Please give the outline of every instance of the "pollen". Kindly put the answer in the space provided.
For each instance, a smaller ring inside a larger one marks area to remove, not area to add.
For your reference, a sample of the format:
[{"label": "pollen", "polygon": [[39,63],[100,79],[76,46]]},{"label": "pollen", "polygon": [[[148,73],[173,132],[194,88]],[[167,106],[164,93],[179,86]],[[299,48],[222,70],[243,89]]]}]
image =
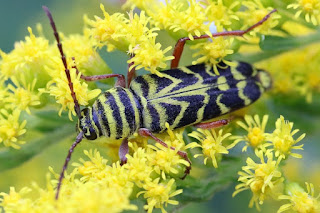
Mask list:
[{"label": "pollen", "polygon": [[261,145],[265,143],[266,141],[266,135],[265,130],[268,119],[268,115],[264,115],[261,122],[261,118],[257,115],[251,116],[246,114],[244,118],[246,123],[239,121],[237,123],[240,127],[247,131],[247,135],[240,136],[236,136],[236,135],[232,136],[231,139],[234,140],[234,144],[236,144],[242,141],[246,141],[246,145],[244,146],[242,151],[246,151],[249,146],[250,146],[255,149],[261,147]]}]

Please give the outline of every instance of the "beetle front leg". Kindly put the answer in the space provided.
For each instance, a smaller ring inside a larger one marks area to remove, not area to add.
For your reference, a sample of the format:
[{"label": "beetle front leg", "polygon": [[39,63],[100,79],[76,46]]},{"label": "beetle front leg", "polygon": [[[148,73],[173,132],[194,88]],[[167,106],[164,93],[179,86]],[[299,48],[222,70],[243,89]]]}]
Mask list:
[{"label": "beetle front leg", "polygon": [[[118,74],[108,74],[100,75],[86,76],[82,74],[81,74],[80,78],[86,81],[94,81],[106,79],[116,77],[117,79],[115,86],[119,86],[125,88],[126,86],[126,81],[124,75]],[[79,70],[78,69],[75,62],[75,58],[73,56],[72,59],[74,61],[74,65],[71,67],[74,68],[76,71],[77,75],[79,74]]]},{"label": "beetle front leg", "polygon": [[[148,129],[144,128],[140,128],[139,131],[139,135],[146,137],[150,137],[152,138],[163,146],[167,148],[168,148],[168,145],[163,141],[157,137],[153,135],[151,131]],[[186,168],[184,176],[180,179],[184,179],[190,172],[191,168],[191,164],[192,164],[189,158],[188,157],[186,152],[181,151],[177,151],[177,154],[187,161],[189,164],[188,168],[187,166]],[[175,150],[175,148],[174,147],[170,147],[170,149]]]}]

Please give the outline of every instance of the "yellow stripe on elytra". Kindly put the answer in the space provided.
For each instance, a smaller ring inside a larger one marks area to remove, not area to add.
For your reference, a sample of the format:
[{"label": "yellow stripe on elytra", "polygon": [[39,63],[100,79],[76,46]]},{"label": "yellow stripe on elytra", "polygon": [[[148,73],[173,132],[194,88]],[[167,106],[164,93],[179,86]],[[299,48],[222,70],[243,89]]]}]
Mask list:
[{"label": "yellow stripe on elytra", "polygon": [[242,80],[246,79],[246,78],[242,73],[237,70],[237,66],[232,66],[231,65],[230,70],[232,74],[234,79],[238,80]]},{"label": "yellow stripe on elytra", "polygon": [[210,99],[210,97],[207,92],[208,88],[206,88],[205,91],[199,93],[202,94],[204,96],[203,105],[198,111],[197,114],[197,119],[195,123],[198,123],[202,121],[203,119],[204,112],[205,108],[208,104]]},{"label": "yellow stripe on elytra", "polygon": [[238,82],[236,86],[238,89],[239,90],[238,95],[244,102],[245,105],[249,105],[252,102],[250,98],[249,98],[245,95],[244,94],[244,88],[246,87],[247,83],[246,81],[242,81]]},{"label": "yellow stripe on elytra", "polygon": [[[125,137],[129,135],[130,135],[130,127],[128,122],[126,118],[125,111],[125,107],[118,94],[118,92],[114,92],[116,93],[112,93],[115,100],[117,106],[119,110],[121,121],[122,119],[122,136]],[[129,102],[128,104],[130,104]]]},{"label": "yellow stripe on elytra", "polygon": [[221,91],[225,91],[231,88],[230,87],[228,84],[225,76],[219,76],[221,77],[217,78],[217,85],[219,90]]},{"label": "yellow stripe on elytra", "polygon": [[127,93],[131,103],[134,110],[135,116],[135,130],[133,131],[136,131],[140,125],[140,119],[139,110],[133,95],[131,92],[129,92]]},{"label": "yellow stripe on elytra", "polygon": [[224,94],[219,94],[221,95],[218,95],[216,102],[219,107],[219,108],[221,112],[221,114],[226,114],[224,113],[230,112],[230,108],[225,105],[226,104],[221,103],[221,99],[223,95]]},{"label": "yellow stripe on elytra", "polygon": [[150,75],[145,75],[141,76],[146,82],[149,86],[148,88],[149,88],[148,92],[148,96],[152,96],[152,94],[155,94],[157,90],[158,85],[156,83],[154,79],[155,78],[150,77]]},{"label": "yellow stripe on elytra", "polygon": [[[113,116],[113,112],[109,104],[106,104],[106,97],[103,95],[99,96],[99,98],[104,110],[104,112],[103,112],[108,121],[109,128],[110,130],[110,138],[114,138],[115,140],[116,134],[116,122],[114,117]],[[103,135],[107,135],[109,134],[106,129],[107,128],[102,128]],[[99,117],[99,122],[103,123],[101,116],[97,116]]]}]

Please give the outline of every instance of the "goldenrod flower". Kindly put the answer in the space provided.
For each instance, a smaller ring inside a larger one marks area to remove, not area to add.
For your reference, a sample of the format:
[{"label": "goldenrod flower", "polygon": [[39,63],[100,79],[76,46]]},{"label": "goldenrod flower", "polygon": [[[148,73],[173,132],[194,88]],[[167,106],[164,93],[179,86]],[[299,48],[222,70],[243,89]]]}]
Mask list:
[{"label": "goldenrod flower", "polygon": [[312,183],[306,183],[308,182],[304,183],[306,184],[307,191],[306,191],[296,183],[287,183],[286,186],[286,195],[280,195],[279,198],[281,200],[288,200],[290,203],[285,204],[280,207],[277,213],[280,213],[285,211],[290,210],[300,213],[315,213],[320,211],[320,204],[319,199],[320,195],[316,196],[315,198],[314,191],[314,187]]},{"label": "goldenrod flower", "polygon": [[92,178],[96,178],[96,179],[100,180],[106,177],[107,160],[102,157],[99,152],[95,149],[94,151],[90,150],[89,151],[85,150],[84,149],[84,154],[91,160],[89,161],[85,161],[84,159],[80,158],[80,160],[81,164],[77,163],[73,163],[73,166],[77,166],[79,173],[84,177],[80,178],[85,181],[87,181]]},{"label": "goldenrod flower", "polygon": [[0,54],[2,58],[2,62],[0,65],[0,78],[5,79],[15,76],[19,82],[23,84],[24,83],[19,80],[24,78],[26,82],[31,82],[35,79],[37,79],[37,85],[35,85],[35,88],[45,87],[46,83],[49,81],[50,77],[44,69],[45,66],[50,66],[52,63],[52,59],[60,57],[54,53],[53,48],[49,44],[48,40],[43,37],[37,37],[33,34],[32,29],[28,26],[28,30],[31,36],[25,37],[25,41],[21,41],[16,43],[14,48],[11,52],[7,54],[1,51],[0,50]]},{"label": "goldenrod flower", "polygon": [[153,168],[156,173],[160,175],[163,179],[167,179],[166,178],[165,174],[178,174],[183,171],[184,171],[186,167],[190,166],[188,162],[180,157],[177,153],[181,148],[181,146],[173,147],[175,148],[174,150],[170,148],[171,144],[166,141],[168,146],[169,147],[165,147],[157,142],[154,147],[154,145],[148,145],[149,150],[147,156],[149,163]]},{"label": "goldenrod flower", "polygon": [[[240,11],[239,10],[238,15],[244,22],[242,28],[242,29],[246,29],[251,26],[255,24],[264,18],[267,14],[273,10],[273,8],[269,7],[264,7],[260,0],[254,0],[252,1],[243,1],[240,3],[248,9],[246,10]],[[278,25],[279,21],[281,17],[278,13],[274,13],[269,19],[260,26],[256,28],[249,32],[249,35],[256,36],[257,33],[268,35],[269,34],[276,34],[276,32],[273,28]],[[245,38],[249,37],[246,35],[244,35]]]},{"label": "goldenrod flower", "polygon": [[2,196],[2,198],[0,198],[0,206],[4,208],[6,212],[28,212],[24,210],[31,210],[32,204],[30,199],[26,198],[25,199],[25,195],[29,193],[31,190],[31,189],[27,187],[24,187],[18,192],[17,193],[14,187],[10,187],[10,191],[8,194],[3,192],[0,193],[0,196]]},{"label": "goldenrod flower", "polygon": [[192,41],[194,36],[199,36],[203,34],[207,34],[210,35],[209,24],[206,16],[205,9],[201,4],[195,0],[179,1],[181,0],[172,0],[170,1],[165,1],[165,3],[161,2],[161,4],[157,6],[157,8],[152,11],[148,11],[148,15],[152,17],[155,20],[156,24],[159,28],[168,30],[177,39],[184,37],[189,37]]},{"label": "goldenrod flower", "polygon": [[239,18],[234,11],[234,8],[238,6],[240,2],[238,1],[233,1],[231,5],[225,5],[225,1],[224,3],[223,0],[219,0],[215,1],[211,1],[208,5],[205,12],[208,19],[208,20],[213,21],[216,26],[221,26],[227,28],[232,24],[232,20],[236,20],[239,21]]},{"label": "goldenrod flower", "polygon": [[40,105],[40,93],[35,91],[35,87],[37,80],[38,79],[34,79],[31,84],[26,84],[28,83],[23,80],[22,81],[24,85],[20,85],[19,81],[15,77],[11,77],[11,80],[15,86],[11,84],[8,85],[8,89],[12,92],[6,99],[5,101],[10,103],[10,104],[12,108],[16,108],[21,110],[25,110],[28,114],[31,114],[29,107]]},{"label": "goldenrod flower", "polygon": [[134,152],[132,156],[128,155],[126,155],[127,159],[127,163],[123,166],[128,170],[129,179],[135,183],[138,187],[142,187],[144,183],[145,183],[152,180],[150,176],[153,171],[153,169],[150,165],[149,161],[148,160],[146,150],[140,147],[133,151]]},{"label": "goldenrod flower", "polygon": [[229,37],[230,38],[218,37],[214,37],[216,38],[212,38],[212,41],[206,42],[202,42],[191,46],[191,49],[200,49],[195,54],[194,52],[193,57],[201,56],[199,58],[192,62],[192,64],[206,63],[207,64],[213,67],[214,71],[216,75],[219,75],[218,67],[220,62],[222,61],[226,64],[232,66],[236,64],[231,62],[224,59],[226,56],[232,54],[234,51],[230,48],[234,39],[235,38]]},{"label": "goldenrod flower", "polygon": [[59,212],[102,212],[119,213],[125,210],[137,210],[137,206],[130,204],[129,198],[131,191],[127,191],[116,185],[112,186],[107,186],[102,182],[94,182],[90,181],[85,183],[77,183],[69,195],[67,195],[59,200],[58,205]]},{"label": "goldenrod flower", "polygon": [[[68,83],[68,81],[63,68],[61,68],[59,74],[55,76],[53,80],[48,83],[47,90],[43,91],[50,94],[50,95],[55,97],[57,103],[62,104],[60,109],[59,114],[60,116],[63,110],[69,110],[69,119],[72,120],[71,112],[74,116],[75,114],[74,105],[74,101],[71,95],[71,92]],[[74,90],[76,94],[76,97],[80,105],[85,106],[89,104],[89,101],[97,97],[101,93],[100,89],[89,90],[88,85],[84,82],[80,82],[80,74],[76,75],[75,69],[71,69],[70,72]]]},{"label": "goldenrod flower", "polygon": [[290,151],[296,149],[303,150],[303,144],[296,146],[294,145],[296,144],[304,138],[306,134],[304,134],[300,135],[296,140],[292,137],[300,130],[296,129],[292,131],[293,126],[293,122],[285,121],[283,116],[280,116],[277,120],[275,124],[276,125],[276,129],[271,134],[267,134],[267,140],[270,142],[264,146],[268,147],[272,146],[271,150],[275,150],[275,156],[281,158],[285,159],[286,157],[291,155],[292,156],[296,158],[302,158],[302,154],[293,153]]},{"label": "goldenrod flower", "polygon": [[144,198],[147,199],[147,205],[144,206],[145,210],[146,210],[150,213],[152,212],[154,208],[160,208],[162,212],[162,213],[166,213],[164,206],[167,206],[167,204],[176,205],[178,205],[178,201],[172,200],[170,198],[182,193],[183,189],[175,190],[175,181],[174,179],[170,179],[169,181],[164,182],[160,182],[160,178],[156,178],[155,180],[151,182],[147,182],[143,187],[146,191],[142,191],[137,194],[137,197],[142,194],[144,194]]},{"label": "goldenrod flower", "polygon": [[[274,197],[280,192],[282,187],[282,183],[284,179],[280,171],[279,165],[281,158],[275,159],[273,157],[273,153],[270,151],[264,154],[262,150],[255,150],[255,155],[259,158],[261,163],[255,163],[249,156],[246,161],[247,165],[242,167],[242,171],[238,172],[239,176],[238,181],[243,183],[238,184],[235,188],[235,193],[234,191],[233,196],[237,195],[240,192],[246,190],[251,190],[253,196],[249,203],[249,207],[255,205],[258,210],[260,209],[259,205],[262,205],[264,200],[270,196]],[[265,156],[268,159],[265,162]]]},{"label": "goldenrod flower", "polygon": [[245,141],[246,143],[247,144],[243,147],[242,151],[247,151],[247,148],[250,146],[255,149],[261,147],[261,146],[266,140],[266,136],[265,129],[268,119],[269,115],[264,115],[261,122],[259,115],[249,116],[251,115],[245,115],[244,119],[246,123],[242,122],[243,121],[238,121],[237,124],[238,125],[248,132],[247,135],[241,136],[232,136],[230,139],[236,140],[234,142],[234,144],[240,143],[238,142]]},{"label": "goldenrod flower", "polygon": [[311,22],[314,25],[318,25],[320,21],[320,2],[317,0],[296,0],[296,3],[289,4],[287,7],[289,10],[289,8],[293,8],[295,10],[299,9],[298,10],[295,14],[295,18],[298,18],[302,13],[305,15],[305,19],[307,22]]},{"label": "goldenrod flower", "polygon": [[27,121],[25,119],[21,124],[19,121],[21,111],[18,109],[16,109],[11,113],[4,109],[2,109],[0,113],[0,144],[1,142],[7,147],[12,147],[16,149],[20,149],[20,145],[18,144],[23,144],[26,142],[19,139],[22,135],[26,133],[26,129],[24,129],[26,125]]},{"label": "goldenrod flower", "polygon": [[219,130],[218,135],[214,129],[209,130],[203,129],[197,129],[197,131],[193,131],[192,133],[188,134],[189,136],[194,138],[201,142],[201,145],[195,142],[191,143],[186,146],[186,148],[193,148],[198,147],[202,148],[202,150],[203,154],[197,154],[193,156],[196,158],[200,156],[204,156],[204,164],[206,164],[208,159],[211,158],[213,166],[216,168],[218,167],[218,161],[220,161],[222,156],[222,154],[227,154],[230,152],[227,150],[234,146],[225,146],[221,143],[232,134],[230,133],[223,134],[223,129]]},{"label": "goldenrod flower", "polygon": [[154,73],[160,76],[161,78],[161,72],[158,71],[159,68],[162,69],[166,68],[166,61],[171,60],[175,57],[171,56],[165,56],[165,52],[166,54],[172,47],[170,46],[163,50],[161,50],[161,44],[159,43],[155,43],[155,39],[151,40],[150,39],[144,43],[139,44],[133,48],[130,44],[129,48],[128,53],[134,55],[134,57],[133,57],[127,61],[128,63],[129,64],[133,62],[133,65],[129,68],[130,70],[134,67],[138,70],[142,68],[144,68],[152,73]]}]

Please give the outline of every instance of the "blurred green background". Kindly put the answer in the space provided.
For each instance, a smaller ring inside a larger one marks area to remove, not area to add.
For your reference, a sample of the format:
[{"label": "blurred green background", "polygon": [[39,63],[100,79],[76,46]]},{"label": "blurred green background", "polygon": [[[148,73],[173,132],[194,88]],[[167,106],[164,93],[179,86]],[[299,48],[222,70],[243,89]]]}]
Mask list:
[{"label": "blurred green background", "polygon": [[[36,24],[41,23],[46,37],[53,41],[52,32],[49,25],[49,22],[42,9],[42,5],[48,6],[52,12],[59,31],[65,34],[78,33],[82,31],[83,23],[83,14],[87,14],[91,18],[95,15],[102,16],[99,5],[102,1],[110,14],[121,9],[118,1],[78,0],[58,1],[46,0],[30,0],[26,1],[18,0],[14,1],[0,0],[0,49],[7,53],[12,50],[15,42],[21,40],[28,34],[27,27],[33,27],[33,31],[36,35]],[[319,95],[314,98],[313,104],[307,104],[303,98],[298,99],[287,97],[283,97],[287,100],[278,101],[282,98],[274,98],[267,101],[267,106],[273,118],[277,117],[281,114],[291,121],[295,122],[294,127],[300,129],[301,133],[306,132],[308,136],[303,140],[305,151],[300,153],[305,157],[301,160],[292,160],[286,174],[293,181],[298,181],[303,184],[305,181],[314,183],[316,191],[318,193],[320,184],[319,157],[320,144],[319,140],[320,136],[320,102]],[[68,149],[71,143],[71,139],[75,138],[75,133],[71,132],[70,137],[61,143],[54,144],[31,160],[16,168],[0,173],[0,192],[8,192],[10,186],[15,186],[18,191],[24,186],[30,186],[31,182],[35,181],[41,186],[45,186],[45,175],[48,171],[48,166],[52,166],[56,171],[60,171]],[[251,195],[249,192],[243,192],[234,198],[231,197],[235,185],[230,185],[224,190],[218,193],[209,202],[192,204],[180,211],[184,213],[193,212],[212,212],[216,213],[221,212],[258,212],[254,209],[249,209],[248,205]],[[102,48],[101,54],[113,71],[119,73],[126,73],[126,62],[127,58],[126,54],[119,52],[108,53]],[[75,152],[72,159],[78,159],[82,154],[83,149],[97,148],[97,146],[84,141]],[[281,203],[270,203],[266,202],[262,208],[264,212],[275,212],[279,207]],[[164,39],[163,46],[174,45],[174,39]],[[182,64],[188,63],[191,54],[184,54]],[[269,121],[269,126],[273,126],[274,118]]]}]

